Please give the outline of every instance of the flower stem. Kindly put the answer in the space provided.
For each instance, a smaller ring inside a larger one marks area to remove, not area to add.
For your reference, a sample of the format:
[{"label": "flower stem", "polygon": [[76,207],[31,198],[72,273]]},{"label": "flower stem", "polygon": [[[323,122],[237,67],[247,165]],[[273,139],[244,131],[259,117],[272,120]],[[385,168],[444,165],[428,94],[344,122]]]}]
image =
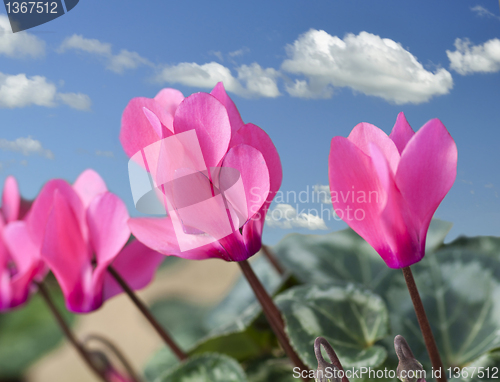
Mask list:
[{"label": "flower stem", "polygon": [[[247,260],[238,262],[243,274],[247,280],[255,294],[272,329],[285,352],[295,366],[300,368],[302,374],[303,370],[309,371],[309,369],[301,360],[293,348],[284,330],[284,323],[280,312],[256,275]],[[302,378],[307,382],[308,378]]]},{"label": "flower stem", "polygon": [[102,344],[112,353],[113,353],[123,366],[127,372],[130,378],[134,382],[141,382],[140,378],[130,363],[120,350],[119,350],[117,346],[113,344],[110,340],[100,335],[95,334],[91,334],[86,337],[84,341],[86,345],[91,341],[98,342]]},{"label": "flower stem", "polygon": [[64,334],[68,340],[74,347],[78,353],[87,364],[89,368],[93,370],[95,374],[99,376],[103,381],[107,381],[104,370],[99,370],[94,363],[89,353],[85,348],[78,340],[71,330],[66,322],[55,305],[47,289],[44,284],[41,282],[37,283],[38,289],[40,293],[59,325]]},{"label": "flower stem", "polygon": [[402,270],[413,304],[420,328],[423,335],[428,354],[433,367],[434,373],[438,370],[440,370],[441,377],[435,379],[439,382],[446,382],[447,380],[446,375],[441,358],[439,354],[435,340],[428,320],[410,267],[404,267]]},{"label": "flower stem", "polygon": [[129,286],[126,282],[118,273],[115,269],[109,266],[108,271],[121,287],[144,316],[150,323],[167,345],[170,348],[180,361],[186,360],[188,357],[161,325],[157,321],[143,302],[138,298],[133,290]]},{"label": "flower stem", "polygon": [[265,245],[262,245],[262,251],[265,256],[280,275],[284,275],[285,272],[275,255],[269,247]]}]

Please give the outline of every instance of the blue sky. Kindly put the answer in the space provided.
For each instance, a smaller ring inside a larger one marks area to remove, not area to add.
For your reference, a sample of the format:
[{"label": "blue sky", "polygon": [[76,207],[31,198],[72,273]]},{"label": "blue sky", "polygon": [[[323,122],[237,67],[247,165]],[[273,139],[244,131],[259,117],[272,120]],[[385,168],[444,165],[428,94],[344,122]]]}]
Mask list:
[{"label": "blue sky", "polygon": [[[34,198],[46,180],[60,177],[72,182],[86,168],[93,168],[101,174],[110,189],[125,200],[131,214],[135,214],[128,180],[127,159],[118,140],[121,115],[130,98],[141,96],[152,98],[163,87],[176,87],[186,96],[197,91],[208,91],[221,80],[238,107],[244,121],[259,125],[271,136],[281,156],[284,173],[282,202],[297,210],[297,220],[267,225],[264,240],[272,244],[288,232],[318,233],[341,229],[345,224],[330,218],[321,221],[313,216],[322,205],[311,198],[314,186],[328,185],[327,160],[331,138],[337,135],[347,136],[356,123],[369,121],[389,133],[399,112],[403,111],[415,131],[432,117],[441,119],[457,142],[459,157],[457,181],[435,215],[454,223],[450,238],[459,235],[500,235],[500,8],[497,0],[479,1],[321,1],[183,1],[82,0],[70,13],[48,23],[13,35],[4,12],[0,17],[0,181],[10,174],[17,177],[23,197]],[[299,195],[309,195],[309,202],[286,200],[286,193]]]}]

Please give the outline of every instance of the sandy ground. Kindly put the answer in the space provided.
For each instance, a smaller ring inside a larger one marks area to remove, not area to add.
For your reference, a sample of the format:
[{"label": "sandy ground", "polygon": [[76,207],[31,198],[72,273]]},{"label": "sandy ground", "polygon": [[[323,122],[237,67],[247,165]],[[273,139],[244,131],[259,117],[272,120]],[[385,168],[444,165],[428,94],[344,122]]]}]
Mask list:
[{"label": "sandy ground", "polygon": [[[220,300],[229,290],[239,274],[239,269],[236,263],[229,263],[219,260],[208,260],[204,261],[181,261],[160,271],[152,284],[138,294],[147,304],[167,296],[180,296],[194,302],[206,304]],[[137,370],[141,370],[147,359],[157,350],[162,347],[162,342],[149,324],[131,303],[127,296],[121,295],[109,301],[98,311],[80,318],[75,328],[76,334],[82,338],[88,333],[100,334],[111,339],[126,355]],[[72,347],[65,343],[44,357],[29,369],[27,382],[93,382],[98,380],[87,368]]]}]

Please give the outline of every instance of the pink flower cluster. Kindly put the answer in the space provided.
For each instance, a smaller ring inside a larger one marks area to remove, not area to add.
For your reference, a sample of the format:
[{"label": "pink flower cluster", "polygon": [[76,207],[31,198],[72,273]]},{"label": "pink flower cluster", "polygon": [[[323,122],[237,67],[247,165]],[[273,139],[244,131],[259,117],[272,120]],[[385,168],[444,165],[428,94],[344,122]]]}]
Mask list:
[{"label": "pink flower cluster", "polygon": [[[168,216],[130,218],[123,202],[108,190],[100,176],[92,170],[84,171],[72,185],[61,179],[48,181],[27,212],[14,178],[10,177],[5,182],[0,213],[0,310],[8,310],[25,302],[36,285],[51,270],[59,282],[69,310],[81,313],[93,311],[122,290],[106,271],[110,265],[136,290],[150,282],[164,255],[172,255],[190,259],[220,258],[226,261],[244,261],[259,251],[266,213],[283,180],[279,155],[269,136],[258,126],[243,122],[235,105],[220,82],[210,93],[196,93],[186,98],[176,89],[164,89],[153,99],[133,98],[123,112],[120,140],[127,155],[147,172],[155,184],[154,194],[168,212]],[[333,203],[335,211],[363,210],[363,218],[345,221],[375,248],[390,268],[406,267],[422,259],[425,253],[426,234],[433,214],[455,180],[457,161],[456,145],[443,124],[437,119],[429,121],[415,134],[401,112],[390,136],[368,122],[357,125],[348,137],[333,137],[329,159],[329,173],[331,193],[346,194],[353,189],[377,193],[374,203],[359,202],[353,198],[336,198]],[[156,147],[154,160],[148,159],[152,148]],[[137,238],[127,244],[131,233]]]}]

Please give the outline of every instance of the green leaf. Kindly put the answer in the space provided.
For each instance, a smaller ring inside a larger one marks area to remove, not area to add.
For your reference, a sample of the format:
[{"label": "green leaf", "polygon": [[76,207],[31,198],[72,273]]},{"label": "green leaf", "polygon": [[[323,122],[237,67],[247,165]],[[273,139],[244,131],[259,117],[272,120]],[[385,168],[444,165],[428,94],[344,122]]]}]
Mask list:
[{"label": "green leaf", "polygon": [[[155,303],[151,308],[158,321],[167,328],[177,342],[192,355],[207,352],[214,352],[226,354],[238,360],[244,360],[270,353],[276,346],[276,341],[266,321],[260,317],[261,309],[246,279],[241,277],[226,297],[216,306],[212,308],[196,306],[185,302],[171,299]],[[265,258],[261,256],[251,263],[253,269],[264,285],[268,292],[273,293],[283,285],[286,279],[278,274]],[[150,359],[145,368],[145,374],[148,381],[152,381],[167,370],[178,363],[169,349],[163,348]]]},{"label": "green leaf", "polygon": [[233,359],[225,355],[213,353],[206,353],[202,355],[193,357],[172,370],[160,376],[154,382],[246,382],[247,378],[241,366]]},{"label": "green leaf", "polygon": [[350,229],[343,230],[324,235],[312,235],[292,234],[288,235],[275,246],[274,250],[280,261],[298,277],[300,281],[311,284],[328,285],[341,281],[358,283],[368,288],[376,288],[391,272],[380,257],[366,241]]},{"label": "green leaf", "polygon": [[[388,286],[394,271],[386,266],[384,262],[373,248],[362,238],[349,228],[344,230],[324,235],[313,235],[289,234],[274,247],[276,255],[286,268],[292,271],[302,282],[310,284],[329,285],[340,282],[356,282],[377,293],[382,294]],[[451,223],[435,219],[431,223],[427,237],[426,253],[432,252],[442,245],[445,237],[451,228]]]},{"label": "green leaf", "polygon": [[[61,340],[63,336],[61,331],[50,311],[46,306],[44,300],[38,295],[34,295],[26,306],[17,309],[11,312],[0,315],[0,379],[18,378],[22,376],[26,368],[43,355],[55,347]],[[55,288],[51,288],[50,293],[60,311],[68,322],[72,322],[74,316],[67,311],[64,304],[64,299],[59,290]]]},{"label": "green leaf", "polygon": [[249,382],[296,382],[300,380],[294,377],[293,367],[288,360],[284,359],[272,359],[264,362],[260,362],[257,367],[252,370],[247,370]]},{"label": "green leaf", "polygon": [[448,380],[451,382],[497,382],[500,377],[500,350],[496,350],[485,354],[470,363],[460,370],[457,369],[447,370],[447,377],[453,377]]},{"label": "green leaf", "polygon": [[385,304],[381,298],[373,293],[351,284],[344,287],[304,286],[291,288],[278,296],[276,302],[280,307],[286,322],[286,328],[293,345],[304,362],[312,368],[316,368],[317,364],[313,350],[315,337],[323,336],[330,342],[344,367],[375,367],[383,363],[387,355],[386,349],[374,343],[388,335],[388,314]]},{"label": "green leaf", "polygon": [[[500,241],[495,238],[460,238],[438,250],[435,254],[429,254],[419,263],[411,267],[426,311],[443,360],[446,366],[464,366],[488,352],[500,346],[500,264],[498,260],[500,252]],[[393,334],[402,334],[411,345],[416,358],[423,363],[428,362],[428,357],[408,293],[402,275],[393,278],[393,284],[387,294],[387,300],[390,307]]]}]

